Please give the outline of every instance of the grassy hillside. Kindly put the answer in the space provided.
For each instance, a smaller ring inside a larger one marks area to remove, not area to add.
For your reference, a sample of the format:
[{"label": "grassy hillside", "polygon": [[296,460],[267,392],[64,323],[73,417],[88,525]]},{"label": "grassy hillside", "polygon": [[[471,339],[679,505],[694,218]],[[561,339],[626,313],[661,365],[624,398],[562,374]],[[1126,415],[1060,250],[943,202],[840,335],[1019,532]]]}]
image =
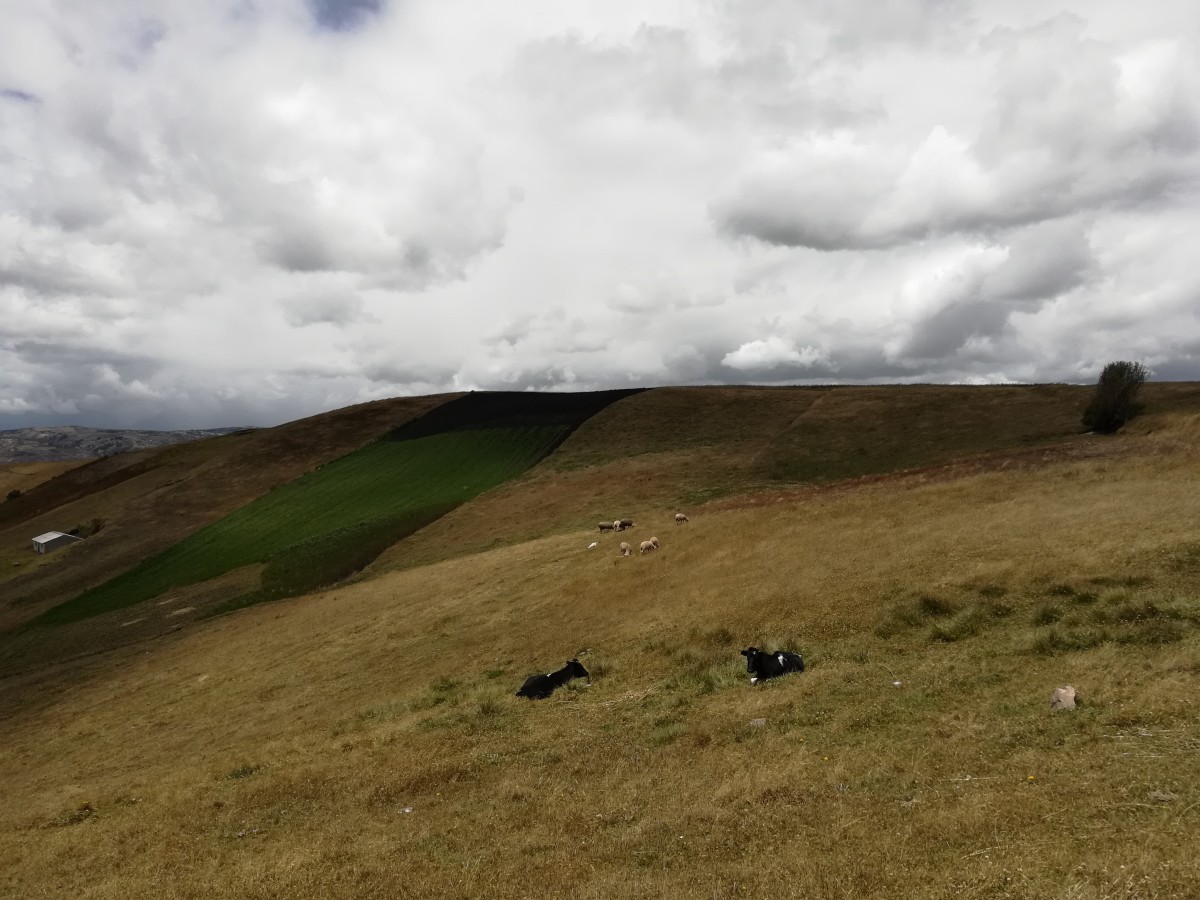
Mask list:
[{"label": "grassy hillside", "polygon": [[[550,457],[522,477],[457,510],[421,532],[387,550],[373,570],[393,570],[566,531],[596,527],[597,521],[686,509],[724,497],[773,492],[800,485],[813,486],[901,470],[946,465],[982,456],[1042,450],[1060,454],[1085,453],[1101,449],[1079,432],[1079,413],[1091,389],[1071,386],[977,387],[923,385],[896,387],[742,388],[660,388],[621,400],[588,420]],[[1156,408],[1187,394],[1188,387],[1154,384],[1146,393]]]},{"label": "grassy hillside", "polygon": [[76,467],[80,464],[73,462],[28,462],[0,463],[0,500],[7,497],[10,492],[16,490],[24,493],[44,482]]},{"label": "grassy hillside", "polygon": [[[120,630],[139,624],[138,632],[117,632],[126,636],[182,624],[181,616],[299,594],[344,578],[374,559],[382,549],[433,521],[462,502],[518,474],[554,449],[571,431],[601,408],[638,392],[629,390],[566,394],[475,392],[441,403],[411,404],[419,413],[364,448],[290,480],[120,575],[42,612],[31,623],[38,626],[62,625],[142,604],[172,590],[176,595],[161,602],[177,604],[155,616],[140,616],[117,623]],[[92,474],[111,494],[127,483],[140,484],[139,474],[164,467],[162,456],[150,456],[125,466]],[[37,638],[22,637],[0,648],[0,662],[7,670],[19,669],[40,644]],[[97,647],[95,629],[78,630],[55,643],[58,652],[76,652],[80,642]],[[78,493],[88,502],[96,499],[84,489],[85,479],[56,485],[60,494]],[[310,422],[316,432],[345,416],[343,411]],[[267,465],[276,475],[289,472],[285,465]]]},{"label": "grassy hillside", "polygon": [[[74,468],[33,488],[18,500],[0,504],[0,633],[29,620],[39,613],[117,575],[274,488],[374,440],[447,400],[442,396],[391,399],[362,404],[280,426],[153,450],[111,456]],[[67,530],[100,519],[104,529],[84,542],[45,557],[30,553],[29,537],[51,530]]]},{"label": "grassy hillside", "polygon": [[[956,470],[956,477],[871,479],[794,498],[768,482],[769,505],[696,507],[689,526],[673,526],[670,506],[627,509],[664,542],[659,553],[622,560],[615,536],[580,528],[209,621],[174,640],[0,682],[0,757],[8,761],[0,810],[0,894],[114,897],[818,897],[1116,898],[1193,896],[1200,877],[1197,681],[1200,670],[1200,491],[1200,402],[1183,388],[1092,458],[1043,452],[1007,467]],[[804,652],[809,672],[751,688],[736,651],[749,644]],[[595,678],[535,704],[511,696],[524,677],[578,654]],[[1080,691],[1076,712],[1050,713],[1050,692],[1068,682]],[[563,468],[565,490],[577,496],[581,469]],[[638,456],[662,461],[675,451],[662,447]]]},{"label": "grassy hillside", "polygon": [[328,542],[336,544],[333,560],[383,536],[387,542],[401,538],[456,505],[526,469],[564,437],[564,426],[531,426],[438,434],[417,439],[378,441],[288,483],[197,532],[134,569],[42,614],[34,624],[49,625],[70,622],[153,599],[166,591],[213,579],[239,567],[280,560],[276,584],[305,583],[294,574],[297,567],[312,567]]}]

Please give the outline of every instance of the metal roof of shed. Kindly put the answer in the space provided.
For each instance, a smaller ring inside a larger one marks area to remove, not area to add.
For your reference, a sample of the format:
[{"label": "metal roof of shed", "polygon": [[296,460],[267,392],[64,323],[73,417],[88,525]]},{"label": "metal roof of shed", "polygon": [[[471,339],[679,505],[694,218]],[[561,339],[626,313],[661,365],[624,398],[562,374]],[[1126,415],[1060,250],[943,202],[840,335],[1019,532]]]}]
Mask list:
[{"label": "metal roof of shed", "polygon": [[32,538],[32,541],[37,542],[43,542],[51,540],[55,538],[65,536],[72,537],[74,536],[61,532],[55,531],[51,531]]}]

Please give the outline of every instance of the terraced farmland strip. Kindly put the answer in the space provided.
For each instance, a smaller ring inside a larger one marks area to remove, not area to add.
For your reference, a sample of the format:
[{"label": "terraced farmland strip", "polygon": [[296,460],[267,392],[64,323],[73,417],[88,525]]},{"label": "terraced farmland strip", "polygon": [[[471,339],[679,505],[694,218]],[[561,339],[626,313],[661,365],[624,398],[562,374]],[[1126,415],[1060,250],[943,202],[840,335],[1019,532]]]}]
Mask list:
[{"label": "terraced farmland strip", "polygon": [[196,533],[134,569],[42,614],[34,623],[57,625],[146,601],[170,589],[206,581],[238,567],[264,561],[290,547],[376,520],[384,525],[431,510],[449,509],[524,471],[556,446],[569,430],[569,426],[531,426],[445,433],[406,441],[378,441],[284,485]]}]

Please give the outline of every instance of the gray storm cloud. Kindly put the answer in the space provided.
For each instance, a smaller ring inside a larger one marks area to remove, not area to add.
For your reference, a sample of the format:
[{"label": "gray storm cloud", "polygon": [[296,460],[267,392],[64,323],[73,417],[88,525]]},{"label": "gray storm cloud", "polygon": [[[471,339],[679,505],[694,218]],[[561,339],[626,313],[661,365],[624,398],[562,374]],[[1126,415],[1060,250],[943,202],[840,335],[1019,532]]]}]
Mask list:
[{"label": "gray storm cloud", "polygon": [[800,13],[786,0],[618,0],[600,7],[539,0],[508,10],[473,0],[278,0],[76,5],[56,0],[9,12],[0,33],[0,427],[70,419],[91,424],[260,425],[392,393],[493,387],[561,389],[675,383],[943,380],[1091,380],[1109,358],[1141,358],[1161,377],[1200,378],[1200,278],[1190,257],[1200,209],[1200,12],[1189,2],[934,0],[818,0]]}]

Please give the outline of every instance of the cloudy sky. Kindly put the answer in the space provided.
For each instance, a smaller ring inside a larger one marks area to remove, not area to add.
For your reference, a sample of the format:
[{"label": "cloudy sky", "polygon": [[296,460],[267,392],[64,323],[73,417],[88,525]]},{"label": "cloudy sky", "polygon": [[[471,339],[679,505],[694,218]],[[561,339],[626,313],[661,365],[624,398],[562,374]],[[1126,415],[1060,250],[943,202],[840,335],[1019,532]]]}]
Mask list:
[{"label": "cloudy sky", "polygon": [[643,0],[490,2],[481,0],[0,0],[0,428],[49,423],[166,427],[270,424],[372,398],[459,389],[588,388],[685,383],[1093,381],[1106,360],[1140,359],[1158,379],[1200,379],[1200,12],[1195,0]]}]

